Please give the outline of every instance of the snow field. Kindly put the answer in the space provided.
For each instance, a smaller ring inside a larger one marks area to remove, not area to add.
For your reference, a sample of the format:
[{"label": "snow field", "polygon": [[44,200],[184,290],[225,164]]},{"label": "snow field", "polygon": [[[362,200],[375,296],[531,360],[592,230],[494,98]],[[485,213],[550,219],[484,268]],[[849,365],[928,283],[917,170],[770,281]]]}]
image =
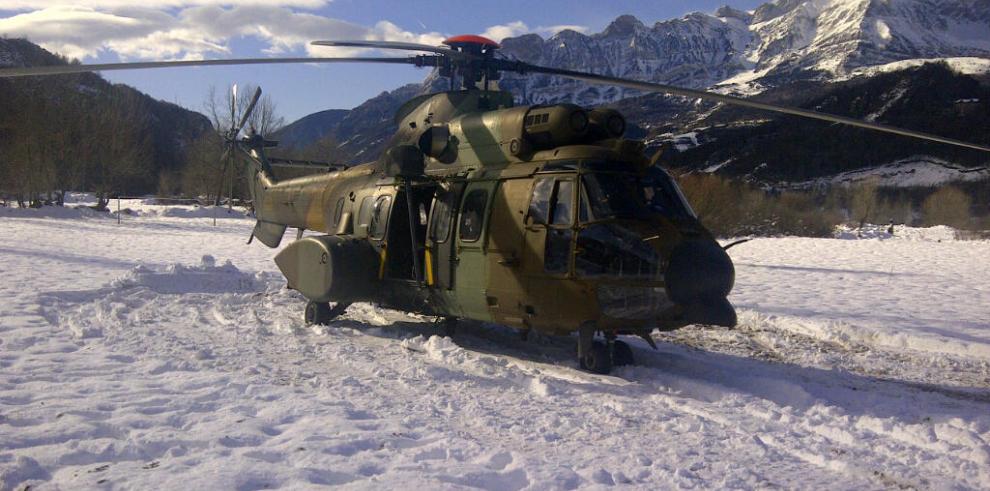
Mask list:
[{"label": "snow field", "polygon": [[304,488],[334,484],[363,489],[397,488],[570,489],[625,485],[632,488],[985,488],[990,486],[990,379],[987,266],[990,243],[949,241],[945,231],[900,230],[887,240],[757,239],[730,250],[737,267],[737,284],[731,300],[740,308],[740,326],[734,330],[694,327],[655,336],[661,348],[655,353],[639,340],[630,340],[640,364],[603,377],[576,370],[573,339],[536,336],[527,342],[501,327],[466,322],[453,340],[438,336],[431,319],[359,304],[331,326],[307,327],[301,322],[302,298],[285,288],[266,247],[245,245],[251,221],[173,217],[166,212],[139,214],[120,224],[106,217],[46,218],[6,215],[0,245],[0,463],[0,489],[47,486],[63,488]]}]

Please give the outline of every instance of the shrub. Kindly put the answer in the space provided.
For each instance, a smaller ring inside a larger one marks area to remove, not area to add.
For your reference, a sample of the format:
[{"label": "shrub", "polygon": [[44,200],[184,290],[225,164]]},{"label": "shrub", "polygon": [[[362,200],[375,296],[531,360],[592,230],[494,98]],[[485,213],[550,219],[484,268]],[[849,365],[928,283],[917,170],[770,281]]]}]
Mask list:
[{"label": "shrub", "polygon": [[745,183],[735,182],[712,175],[686,175],[679,179],[683,192],[705,226],[717,236],[726,237],[746,235],[772,235],[831,236],[835,228],[841,221],[841,214],[833,210],[828,210],[818,204],[811,194],[793,191],[772,193]]},{"label": "shrub", "polygon": [[946,225],[958,228],[967,228],[971,225],[970,214],[971,199],[967,194],[957,188],[950,186],[945,186],[926,198],[922,206],[922,213],[925,224],[929,226],[938,225]]}]

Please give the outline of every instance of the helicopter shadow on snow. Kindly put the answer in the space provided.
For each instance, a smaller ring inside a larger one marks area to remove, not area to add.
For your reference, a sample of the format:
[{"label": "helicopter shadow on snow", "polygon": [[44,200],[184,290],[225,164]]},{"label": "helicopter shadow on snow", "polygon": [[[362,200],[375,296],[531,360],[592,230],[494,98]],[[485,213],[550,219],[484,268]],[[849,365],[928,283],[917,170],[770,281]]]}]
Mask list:
[{"label": "helicopter shadow on snow", "polygon": [[76,254],[65,252],[53,253],[36,250],[6,247],[0,249],[0,255],[9,256],[21,256],[39,260],[87,265],[97,265],[105,267],[120,268],[124,268],[129,269],[142,264],[147,265],[151,264],[146,262],[107,258],[102,256],[92,256]]},{"label": "helicopter shadow on snow", "polygon": [[[800,411],[823,405],[843,408],[849,414],[899,419],[911,423],[919,423],[928,418],[940,420],[957,417],[969,420],[975,414],[990,413],[990,388],[919,383],[895,378],[851,373],[840,368],[826,369],[710,351],[670,342],[658,342],[658,350],[654,351],[641,340],[623,337],[633,348],[637,362],[636,366],[618,367],[608,376],[591,374],[579,370],[575,361],[576,337],[535,336],[524,342],[515,329],[487,323],[460,321],[452,341],[459,347],[479,354],[515,358],[523,362],[523,372],[542,377],[544,382],[555,385],[561,394],[576,392],[610,394],[618,396],[648,398],[660,393],[714,404],[730,395],[750,396]],[[367,329],[367,324],[342,319],[337,326],[354,328],[368,335],[399,340],[422,336],[442,335],[441,327],[430,322],[399,322],[384,328]],[[915,399],[926,399],[926,404],[910,404]]]},{"label": "helicopter shadow on snow", "polygon": [[752,263],[736,262],[735,266],[740,267],[765,269],[799,273],[849,274],[864,275],[886,277],[920,277],[933,276],[928,274],[908,272],[886,271],[834,268],[797,266],[769,264],[758,264]]}]

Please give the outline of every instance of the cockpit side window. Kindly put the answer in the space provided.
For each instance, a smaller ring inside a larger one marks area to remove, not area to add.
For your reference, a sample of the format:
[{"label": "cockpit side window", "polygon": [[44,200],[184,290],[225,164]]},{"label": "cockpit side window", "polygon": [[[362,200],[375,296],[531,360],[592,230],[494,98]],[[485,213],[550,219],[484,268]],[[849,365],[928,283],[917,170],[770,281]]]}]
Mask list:
[{"label": "cockpit side window", "polygon": [[560,274],[565,274],[569,271],[572,246],[574,214],[574,201],[575,179],[561,176],[555,179],[550,203],[552,203],[550,210],[550,222],[547,232],[544,253],[544,270],[549,273]]},{"label": "cockpit side window", "polygon": [[550,203],[551,195],[553,191],[553,185],[554,181],[552,177],[544,177],[537,180],[534,185],[528,212],[529,219],[532,223],[543,224],[549,223]]},{"label": "cockpit side window", "polygon": [[573,201],[574,181],[569,179],[557,181],[553,201],[551,224],[568,226],[573,224]]}]

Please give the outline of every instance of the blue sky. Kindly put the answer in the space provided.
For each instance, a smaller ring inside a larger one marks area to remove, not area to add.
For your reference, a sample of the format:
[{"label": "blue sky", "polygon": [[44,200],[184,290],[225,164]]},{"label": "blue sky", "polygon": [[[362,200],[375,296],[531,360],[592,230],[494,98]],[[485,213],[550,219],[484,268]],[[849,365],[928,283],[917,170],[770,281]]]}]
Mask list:
[{"label": "blue sky", "polygon": [[[389,39],[435,44],[445,36],[466,33],[487,33],[493,37],[535,32],[546,37],[564,25],[591,33],[599,32],[620,14],[633,14],[648,25],[695,11],[712,12],[724,3],[740,9],[752,9],[764,2],[757,0],[684,1],[574,0],[526,1],[518,0],[442,2],[379,0],[142,0],[0,0],[0,35],[26,37],[54,51],[81,59],[84,63],[162,59],[333,55],[305,45],[309,39]],[[160,99],[200,111],[210,85],[222,90],[233,83],[261,85],[273,98],[287,122],[320,109],[352,107],[379,93],[426,77],[426,70],[409,67],[356,65],[276,65],[257,67],[224,67],[103,73],[107,79],[132,85]]]}]

